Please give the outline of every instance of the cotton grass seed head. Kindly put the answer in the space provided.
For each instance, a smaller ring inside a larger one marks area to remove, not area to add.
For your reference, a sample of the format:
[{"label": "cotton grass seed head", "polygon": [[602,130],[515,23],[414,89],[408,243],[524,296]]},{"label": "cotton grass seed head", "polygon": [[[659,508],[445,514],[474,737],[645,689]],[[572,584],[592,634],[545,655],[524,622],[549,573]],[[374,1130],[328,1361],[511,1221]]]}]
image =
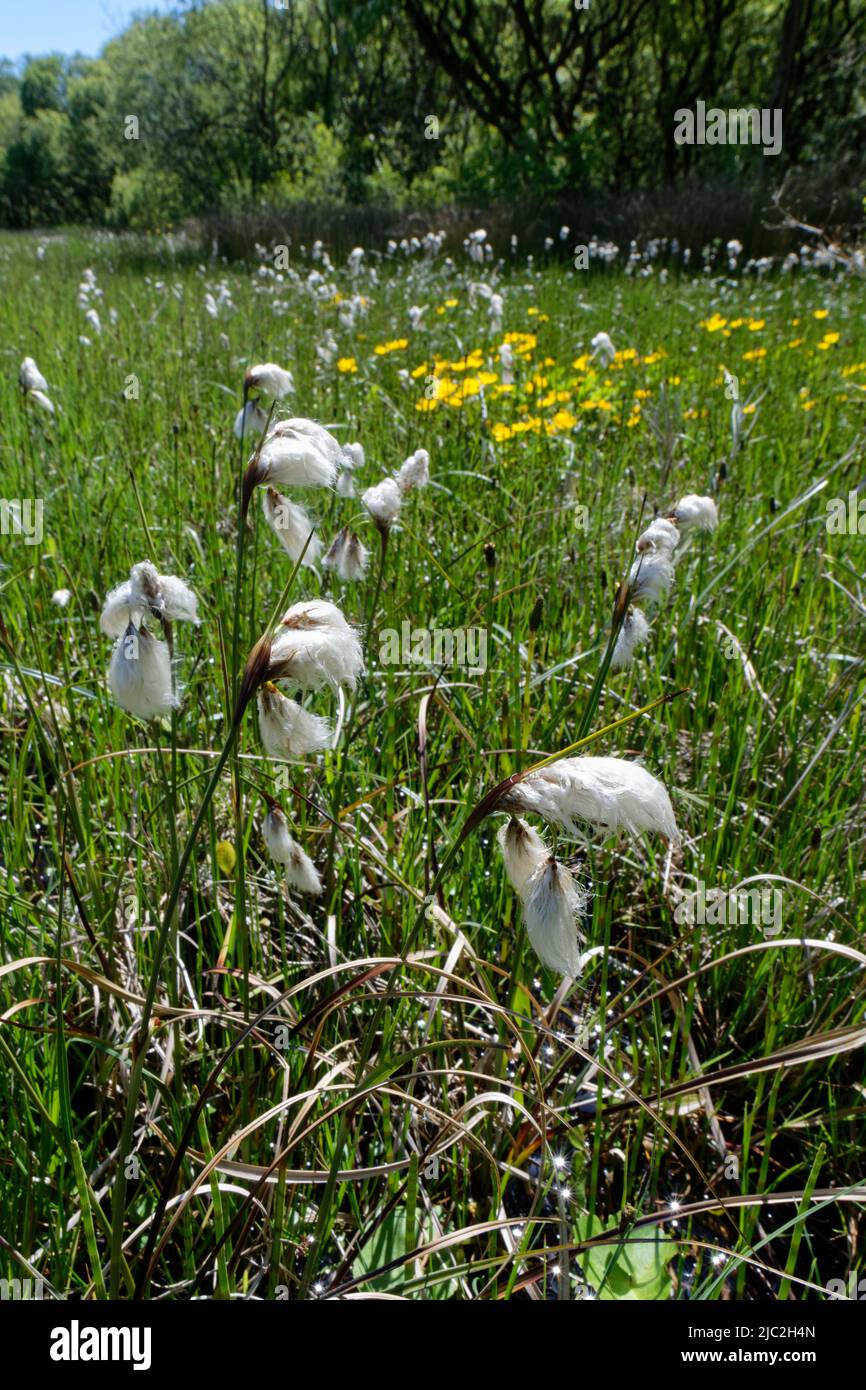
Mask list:
[{"label": "cotton grass seed head", "polygon": [[321,544],[314,531],[314,524],[305,510],[269,486],[265,491],[263,499],[263,509],[266,521],[293,562],[301,561],[304,566],[311,567],[315,566],[321,554]]},{"label": "cotton grass seed head", "polygon": [[317,444],[309,435],[291,433],[272,433],[251,459],[244,478],[242,504],[242,513],[245,517],[251,496],[256,486],[263,484],[274,487],[333,487],[337,474],[337,465]]},{"label": "cotton grass seed head", "polygon": [[324,455],[336,468],[345,465],[344,448],[331,432],[317,422],[305,417],[291,417],[277,423],[272,430],[272,437],[297,440],[305,439],[313,443],[320,453]]},{"label": "cotton grass seed head", "polygon": [[250,367],[245,374],[244,383],[245,394],[254,389],[275,400],[280,400],[294,391],[294,382],[291,372],[273,363],[265,363]]},{"label": "cotton grass seed head", "polygon": [[239,439],[256,435],[261,435],[266,428],[268,417],[256,401],[248,401],[236,415],[233,429],[235,437]]},{"label": "cotton grass seed head", "polygon": [[674,579],[674,568],[669,553],[664,550],[649,550],[643,552],[634,562],[630,571],[628,583],[630,599],[635,603],[649,605],[659,603],[668,595]]},{"label": "cotton grass seed head", "polygon": [[330,721],[311,713],[279,691],[272,683],[268,682],[260,690],[257,697],[259,727],[262,743],[269,756],[287,761],[300,759],[330,746],[332,731]]},{"label": "cotton grass seed head", "polygon": [[401,491],[396,481],[392,478],[387,478],[367,489],[362,496],[362,503],[380,531],[387,534],[399,514],[401,504]]},{"label": "cotton grass seed head", "polygon": [[343,447],[343,458],[344,466],[353,469],[358,469],[363,466],[365,457],[363,445],[358,442],[347,443]]},{"label": "cotton grass seed head", "polygon": [[343,684],[353,690],[363,669],[363,656],[360,642],[356,633],[336,606],[322,599],[293,605],[284,615],[270,647],[268,679],[292,681],[304,689],[315,689],[325,684],[335,689]]},{"label": "cotton grass seed head", "polygon": [[196,596],[186,583],[178,577],[160,575],[151,561],[144,561],[132,567],[129,580],[110,591],[105,601],[100,620],[100,628],[107,636],[116,637],[122,634],[130,623],[138,625],[146,615],[168,623],[180,621],[199,623]]},{"label": "cotton grass seed head", "polygon": [[56,413],[54,404],[43,390],[34,389],[27,392],[25,399],[34,404],[47,413],[53,415]]},{"label": "cotton grass seed head", "polygon": [[611,660],[611,667],[614,670],[624,669],[632,665],[636,651],[646,643],[649,633],[649,623],[640,608],[630,607],[618,634]]},{"label": "cotton grass seed head", "polygon": [[349,527],[344,527],[335,538],[324,558],[324,566],[335,571],[339,579],[345,582],[355,582],[365,577],[369,561],[369,552]]},{"label": "cotton grass seed head", "polygon": [[118,638],[113,652],[108,675],[109,688],[116,703],[129,713],[143,720],[150,720],[167,714],[175,704],[172,686],[170,657],[167,644],[153,636],[144,625],[138,628],[130,622]]},{"label": "cotton grass seed head", "polygon": [[429,452],[421,447],[406,459],[398,472],[396,480],[399,487],[404,493],[413,489],[426,487],[429,481]]},{"label": "cotton grass seed head", "polygon": [[286,817],[278,806],[272,805],[264,819],[262,826],[263,837],[269,852],[275,862],[285,867],[287,884],[301,893],[312,895],[321,895],[322,883],[314,864],[289,833]]},{"label": "cotton grass seed head", "polygon": [[32,357],[27,356],[22,361],[19,371],[19,381],[23,391],[28,392],[38,391],[44,393],[48,391],[48,385],[46,380]]},{"label": "cotton grass seed head", "polygon": [[547,859],[549,852],[547,845],[537,831],[525,821],[512,816],[497,832],[497,841],[502,852],[506,874],[513,889],[519,894],[523,893],[528,880],[535,870]]},{"label": "cotton grass seed head", "polygon": [[637,540],[636,545],[636,550],[639,554],[653,550],[660,550],[670,554],[674,551],[680,540],[680,533],[676,525],[670,520],[666,518],[656,518]]},{"label": "cotton grass seed head", "polygon": [[523,898],[523,910],[529,939],[540,960],[551,969],[568,977],[576,977],[579,971],[581,937],[577,924],[587,907],[587,895],[568,869],[548,855],[535,869],[526,883]]},{"label": "cotton grass seed head", "polygon": [[709,496],[690,494],[680,499],[672,515],[681,531],[693,530],[698,531],[714,531],[718,525],[718,512],[715,501]]},{"label": "cotton grass seed head", "polygon": [[669,796],[664,784],[639,764],[616,756],[602,757],[587,756],[561,760],[531,773],[512,785],[501,798],[498,808],[516,813],[533,812],[572,835],[580,837],[579,822],[609,834],[624,830],[634,835],[644,831],[660,834],[671,843],[678,844],[680,838]]}]

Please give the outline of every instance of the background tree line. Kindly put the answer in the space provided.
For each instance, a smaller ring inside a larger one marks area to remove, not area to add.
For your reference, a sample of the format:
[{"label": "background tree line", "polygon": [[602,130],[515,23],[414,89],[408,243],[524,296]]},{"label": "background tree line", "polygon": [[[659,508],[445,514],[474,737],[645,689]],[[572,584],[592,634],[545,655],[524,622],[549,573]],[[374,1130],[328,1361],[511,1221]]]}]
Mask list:
[{"label": "background tree line", "polygon": [[[529,196],[553,199],[603,190],[607,195],[688,185],[696,179],[776,179],[788,168],[830,172],[839,185],[856,186],[864,171],[866,0],[590,0],[584,10],[570,0],[284,0],[199,0],[169,16],[139,18],[96,59],[35,56],[19,71],[0,63],[0,218],[10,226],[82,221],[151,227],[206,213],[307,202],[395,207],[482,204]],[[699,100],[722,107],[783,107],[784,152],[771,161],[749,147],[678,147],[673,142],[674,112]]]}]

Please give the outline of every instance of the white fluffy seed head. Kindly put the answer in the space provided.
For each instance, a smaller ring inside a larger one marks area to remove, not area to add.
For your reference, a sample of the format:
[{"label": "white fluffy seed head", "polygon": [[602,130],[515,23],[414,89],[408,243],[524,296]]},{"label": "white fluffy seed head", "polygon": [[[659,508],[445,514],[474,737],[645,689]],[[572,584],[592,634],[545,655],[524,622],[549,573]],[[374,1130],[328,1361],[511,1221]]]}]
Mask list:
[{"label": "white fluffy seed head", "polygon": [[343,446],[325,427],[316,422],[305,417],[291,417],[277,423],[272,430],[273,437],[279,438],[310,441],[337,469],[345,463]]},{"label": "white fluffy seed head", "polygon": [[637,540],[636,545],[637,552],[641,553],[652,550],[661,550],[669,554],[673,552],[680,540],[680,534],[676,525],[667,518],[656,518]]},{"label": "white fluffy seed head", "polygon": [[581,937],[576,923],[587,907],[587,895],[568,869],[548,855],[535,869],[526,883],[523,905],[528,937],[536,953],[546,966],[568,977],[576,977],[579,971]]},{"label": "white fluffy seed head", "polygon": [[258,693],[257,701],[260,733],[264,748],[270,757],[286,760],[299,759],[329,747],[332,733],[329,720],[315,715],[284,695],[273,684],[266,684]]},{"label": "white fluffy seed head", "polygon": [[337,470],[336,465],[317,445],[310,437],[286,433],[274,434],[269,436],[261,450],[252,472],[251,481],[253,485],[262,483],[277,487],[332,487],[336,478]]},{"label": "white fluffy seed head", "polygon": [[47,382],[33,358],[27,355],[22,361],[19,371],[19,381],[23,390],[30,392],[34,391],[47,392],[48,388]]},{"label": "white fluffy seed head", "polygon": [[289,833],[287,822],[281,810],[274,806],[268,812],[262,824],[263,837],[269,852],[275,862],[285,867],[287,883],[301,892],[313,895],[321,895],[322,883],[313,863]]},{"label": "white fluffy seed head", "polygon": [[636,603],[651,604],[659,603],[667,596],[674,579],[674,568],[669,553],[664,550],[649,550],[643,552],[633,563],[629,576],[630,599]]},{"label": "white fluffy seed head", "polygon": [[397,484],[404,493],[413,489],[427,486],[429,479],[429,452],[424,449],[418,449],[404,461],[397,475]]},{"label": "white fluffy seed head", "polygon": [[339,578],[345,582],[355,582],[365,577],[369,561],[369,552],[352,530],[348,527],[344,527],[335,538],[325,556],[323,563],[326,567],[334,570]]},{"label": "white fluffy seed head", "polygon": [[245,375],[245,384],[248,389],[255,389],[261,391],[263,395],[279,400],[294,391],[294,384],[292,374],[287,370],[273,363],[263,363],[249,368]]},{"label": "white fluffy seed head", "polygon": [[278,632],[271,645],[268,676],[273,680],[293,681],[304,689],[315,689],[324,684],[336,688],[342,684],[354,689],[363,667],[363,654],[357,634],[336,606],[323,599],[293,605],[282,618]]},{"label": "white fluffy seed head", "polygon": [[393,524],[400,511],[401,503],[401,491],[395,479],[387,478],[367,489],[362,496],[362,502],[369,514],[380,530],[387,531]]},{"label": "white fluffy seed head", "polygon": [[718,525],[718,513],[715,501],[709,496],[690,494],[680,499],[673,513],[673,517],[681,530],[714,531]]},{"label": "white fluffy seed head", "polygon": [[658,833],[676,845],[680,838],[669,796],[662,782],[637,763],[618,757],[597,757],[587,756],[561,760],[529,774],[510,788],[500,801],[500,809],[521,813],[534,812],[573,836],[579,836],[578,820],[607,834],[625,830],[634,835],[643,831]]},{"label": "white fluffy seed head", "polygon": [[146,614],[168,622],[187,621],[195,624],[199,622],[196,596],[186,583],[175,576],[161,576],[150,561],[144,561],[132,567],[129,580],[110,591],[105,601],[100,620],[100,626],[105,635],[119,637],[131,622],[138,624]]},{"label": "white fluffy seed head", "polygon": [[314,532],[314,524],[304,509],[269,486],[265,491],[263,501],[263,510],[267,522],[294,563],[303,557],[303,566],[314,567],[321,555],[321,544]]},{"label": "white fluffy seed head", "polygon": [[26,399],[32,402],[51,415],[55,415],[55,408],[54,404],[46,394],[41,389],[32,389],[27,392]]},{"label": "white fluffy seed head", "polygon": [[611,668],[615,670],[627,668],[632,664],[636,651],[646,643],[649,633],[649,625],[645,616],[639,608],[632,607],[628,610],[617,638],[611,661]]},{"label": "white fluffy seed head", "polygon": [[612,361],[616,353],[616,350],[609,336],[606,332],[599,332],[592,338],[591,343],[593,350],[593,355],[599,355],[605,365]]},{"label": "white fluffy seed head", "polygon": [[338,495],[345,499],[350,499],[355,497],[356,493],[352,471],[348,468],[344,468],[339,474],[336,482],[335,489]]},{"label": "white fluffy seed head", "polygon": [[512,817],[498,831],[497,838],[503,857],[506,874],[513,889],[522,896],[529,877],[548,856],[547,846],[537,831],[521,818]]},{"label": "white fluffy seed head", "polygon": [[362,467],[364,463],[364,452],[363,445],[359,442],[348,443],[343,446],[343,456],[345,466],[352,469],[357,469]]},{"label": "white fluffy seed head", "polygon": [[234,433],[236,438],[249,437],[262,434],[267,424],[268,417],[256,401],[248,401],[244,407],[237,413],[234,424]]},{"label": "white fluffy seed head", "polygon": [[137,629],[131,622],[116,642],[108,673],[109,686],[113,697],[121,708],[143,720],[149,720],[168,713],[175,703],[172,690],[170,658],[166,643],[152,636],[145,626]]}]

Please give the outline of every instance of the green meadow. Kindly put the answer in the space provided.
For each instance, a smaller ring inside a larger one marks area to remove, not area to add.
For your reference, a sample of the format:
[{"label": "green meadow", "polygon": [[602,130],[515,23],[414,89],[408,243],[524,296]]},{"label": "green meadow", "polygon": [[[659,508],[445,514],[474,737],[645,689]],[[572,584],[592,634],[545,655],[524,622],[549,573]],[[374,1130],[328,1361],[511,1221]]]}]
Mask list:
[{"label": "green meadow", "polygon": [[[62,233],[0,237],[0,698],[0,1096],[7,1138],[0,1168],[0,1274],[44,1281],[45,1296],[299,1299],[387,1295],[408,1299],[821,1299],[859,1263],[857,1205],[866,1199],[864,812],[866,327],[862,278],[817,267],[753,269],[671,252],[581,270],[534,245],[478,265],[460,246],[327,264],[300,246],[229,265],[179,237]],[[527,817],[586,890],[580,973],[564,978],[537,958],[495,839],[505,820],[491,789],[563,751],[638,761],[667,787],[682,840],[590,829],[579,838]],[[313,519],[324,550],[347,525],[371,554],[365,577],[350,583],[320,562],[294,564],[265,520],[259,488],[240,527],[241,479],[260,439],[233,433],[247,368],[273,362],[292,372],[294,391],[264,414],[310,418],[364,451],[343,488],[283,488]],[[332,748],[284,764],[265,754],[253,701],[235,718],[247,655],[288,605],[321,598],[338,605],[365,648],[359,682],[303,695],[304,708],[333,721]],[[145,559],[195,592],[200,622],[172,626],[176,707],[145,722],[118,706],[106,677],[115,643],[99,629],[105,596]],[[641,531],[689,493],[714,498],[720,523],[678,545],[672,588],[650,612],[649,637],[626,669],[610,668],[610,634]],[[419,447],[430,452],[430,485],[408,490],[386,540],[361,498]],[[267,852],[261,822],[274,801],[321,879],[320,894],[300,893]],[[19,385],[19,365],[35,359],[53,410]],[[483,660],[454,660],[469,631],[483,641]]]}]

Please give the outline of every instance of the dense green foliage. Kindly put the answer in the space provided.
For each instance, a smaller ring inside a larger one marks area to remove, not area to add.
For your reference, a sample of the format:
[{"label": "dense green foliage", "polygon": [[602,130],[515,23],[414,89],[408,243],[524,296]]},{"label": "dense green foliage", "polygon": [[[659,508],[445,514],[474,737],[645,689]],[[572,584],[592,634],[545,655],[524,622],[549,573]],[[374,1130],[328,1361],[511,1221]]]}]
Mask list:
[{"label": "dense green foliage", "polygon": [[[790,166],[854,177],[864,134],[863,82],[866,5],[863,0],[610,0],[581,9],[564,0],[303,0],[213,0],[135,22],[96,59],[35,57],[18,77],[7,67],[0,77],[0,215],[7,225],[26,226],[81,220],[154,227],[191,214],[305,200],[418,207],[536,193],[554,197],[596,189],[631,189],[712,177],[774,179]],[[699,100],[725,107],[778,107],[784,111],[783,151],[767,161],[753,147],[682,148],[673,141],[674,112]]]}]

